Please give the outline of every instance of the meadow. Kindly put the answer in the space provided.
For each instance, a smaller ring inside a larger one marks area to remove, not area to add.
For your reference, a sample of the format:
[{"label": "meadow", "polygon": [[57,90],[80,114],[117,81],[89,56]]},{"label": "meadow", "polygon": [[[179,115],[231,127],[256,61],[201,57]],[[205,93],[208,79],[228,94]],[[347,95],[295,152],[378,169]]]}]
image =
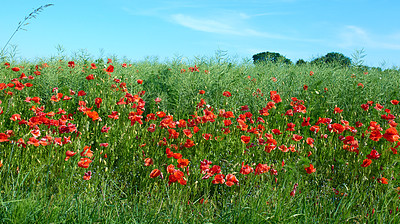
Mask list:
[{"label": "meadow", "polygon": [[251,62],[239,62],[216,58],[199,58],[189,61],[178,59],[165,62],[154,60],[131,62],[115,58],[103,60],[63,59],[50,58],[27,62],[0,62],[0,222],[5,223],[312,223],[400,223],[400,176],[399,135],[397,129],[400,94],[400,71],[395,69],[386,70],[306,64],[300,66],[269,63],[255,65]]}]

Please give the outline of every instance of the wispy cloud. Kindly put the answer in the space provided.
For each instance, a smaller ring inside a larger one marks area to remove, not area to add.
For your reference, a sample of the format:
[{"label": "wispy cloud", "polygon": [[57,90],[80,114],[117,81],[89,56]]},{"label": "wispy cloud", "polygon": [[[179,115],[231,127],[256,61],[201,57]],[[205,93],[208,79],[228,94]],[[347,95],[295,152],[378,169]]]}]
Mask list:
[{"label": "wispy cloud", "polygon": [[372,34],[360,27],[354,26],[346,26],[340,34],[341,41],[338,45],[341,47],[348,48],[361,47],[379,49],[400,50],[400,35],[399,33],[388,35],[380,35]]},{"label": "wispy cloud", "polygon": [[212,19],[194,18],[196,17],[180,14],[175,14],[171,16],[172,22],[191,29],[204,32],[220,34],[250,37],[256,37],[272,39],[291,40],[295,41],[299,41],[314,42],[320,40],[310,39],[304,39],[296,38],[279,34],[260,31],[254,30],[256,29],[246,28],[246,24],[238,25],[244,22],[242,21],[233,21],[230,23],[226,23],[230,20],[227,18]]}]

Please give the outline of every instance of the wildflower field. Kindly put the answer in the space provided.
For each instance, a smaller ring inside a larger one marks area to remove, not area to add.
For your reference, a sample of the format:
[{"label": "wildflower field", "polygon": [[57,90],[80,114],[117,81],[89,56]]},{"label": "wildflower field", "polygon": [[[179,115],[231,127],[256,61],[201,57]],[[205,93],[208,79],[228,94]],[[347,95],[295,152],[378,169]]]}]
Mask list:
[{"label": "wildflower field", "polygon": [[68,60],[48,59],[34,62],[0,63],[0,221],[6,223],[279,223],[400,223],[400,157],[398,153],[400,146],[397,124],[400,109],[400,72],[396,70],[363,69],[309,64],[299,66],[270,63],[255,65],[248,62],[241,63],[202,58],[187,64],[179,60],[160,63],[156,61],[126,62],[116,59],[86,61],[75,59]]}]

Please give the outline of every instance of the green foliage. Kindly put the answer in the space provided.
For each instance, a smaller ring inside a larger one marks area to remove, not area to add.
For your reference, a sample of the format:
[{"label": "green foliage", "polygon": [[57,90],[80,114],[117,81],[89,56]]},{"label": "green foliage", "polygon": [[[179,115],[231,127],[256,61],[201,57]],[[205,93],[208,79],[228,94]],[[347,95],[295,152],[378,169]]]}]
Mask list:
[{"label": "green foliage", "polygon": [[351,59],[347,57],[340,53],[333,52],[326,54],[327,55],[315,59],[311,61],[311,64],[321,65],[323,64],[327,64],[335,66],[350,66],[351,64]]},{"label": "green foliage", "polygon": [[283,56],[278,53],[272,52],[264,52],[260,53],[253,55],[253,60],[254,64],[256,64],[262,62],[282,63],[285,64],[292,64],[291,60]]},{"label": "green foliage", "polygon": [[296,66],[299,66],[307,64],[307,62],[302,59],[300,59],[296,62]]}]

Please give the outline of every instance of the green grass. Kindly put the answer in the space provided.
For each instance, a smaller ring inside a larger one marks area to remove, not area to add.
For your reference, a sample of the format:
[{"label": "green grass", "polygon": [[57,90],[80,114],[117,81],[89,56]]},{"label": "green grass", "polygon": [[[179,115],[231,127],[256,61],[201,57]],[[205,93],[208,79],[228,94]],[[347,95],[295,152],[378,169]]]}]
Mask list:
[{"label": "green grass", "polygon": [[[370,121],[379,122],[381,135],[390,128],[388,121],[381,118],[387,108],[398,122],[399,106],[392,104],[390,100],[400,100],[399,85],[400,72],[396,70],[362,70],[351,67],[267,64],[258,65],[201,58],[187,64],[178,60],[162,63],[156,61],[128,62],[125,68],[117,58],[109,64],[100,60],[95,61],[42,59],[36,62],[27,62],[6,66],[4,61],[0,66],[0,83],[32,83],[31,87],[16,90],[15,86],[1,89],[0,133],[4,133],[9,141],[0,142],[0,159],[3,165],[0,169],[0,221],[4,223],[257,223],[395,223],[400,222],[399,199],[399,154],[394,154],[390,148],[397,145],[382,138],[378,141],[370,140]],[[199,164],[205,159],[220,167],[222,175],[234,174],[239,181],[239,185],[212,184],[216,174],[205,180]],[[339,134],[331,131],[327,124],[319,124],[320,132],[310,132],[310,126],[301,126],[304,118],[309,118],[312,126],[321,118],[332,118],[331,124],[349,122],[347,130]],[[162,126],[164,119],[146,120],[147,116],[161,111],[173,117],[173,123],[182,119],[189,124],[191,120],[199,119],[187,127]],[[185,185],[170,182],[166,167],[171,164],[184,173]],[[259,163],[269,165],[270,171],[259,175],[239,173],[243,164],[249,164],[254,170]],[[279,129],[283,134],[273,136],[278,146],[269,153],[265,151],[266,134],[272,134],[272,129]],[[340,137],[353,136],[358,144],[359,154],[343,149],[344,144]],[[282,100],[264,116],[259,113],[271,101],[270,91],[277,91]],[[304,102],[306,113],[295,113],[292,117],[284,114],[293,108],[292,96]],[[89,168],[78,167],[78,161],[89,156],[80,155],[85,146],[90,146],[93,154]],[[190,161],[188,167],[177,168],[177,159],[167,157],[166,147]],[[360,167],[373,148],[381,155],[369,167]],[[40,130],[39,140],[48,135],[38,147],[28,143],[35,129]],[[130,104],[122,105],[116,103],[128,93],[135,96]],[[85,108],[97,112],[101,120],[94,121],[83,112]],[[231,120],[230,134],[223,134],[224,120]],[[77,131],[67,132],[61,127],[63,122],[75,126]],[[163,178],[149,178],[153,169],[160,169]],[[234,118],[222,118],[219,110],[232,111]],[[71,142],[61,145],[54,143],[55,138],[69,138]],[[241,129],[237,118],[244,117],[248,132]],[[284,152],[277,147],[294,145],[296,151]],[[72,99],[53,101],[58,92]],[[9,119],[15,114],[19,114],[26,123]],[[25,101],[27,97],[40,97],[40,103]],[[367,112],[360,107],[369,101],[374,101]],[[295,124],[295,132],[286,131],[288,122]],[[312,163],[317,172],[309,174],[305,170]],[[43,123],[34,125],[32,117],[42,117]],[[179,133],[178,138],[170,138],[169,128]],[[119,119],[108,118],[112,111],[118,111]],[[135,114],[141,117],[142,124],[131,121]],[[314,138],[314,148],[304,142],[308,138]],[[188,138],[195,142],[193,147],[184,147]],[[187,138],[182,129],[190,129],[193,137]],[[90,180],[84,180],[83,175],[89,171],[93,172]],[[241,142],[242,135],[251,137],[249,143]],[[78,153],[65,161],[67,151]],[[144,158],[152,158],[153,164],[145,166]],[[388,178],[388,185],[376,181],[383,177]],[[115,67],[111,74],[104,71],[111,64]],[[304,138],[299,141],[292,140],[293,133]],[[95,98],[103,98],[99,108],[95,104]],[[377,102],[384,107],[380,112],[374,108]],[[205,109],[216,115],[205,118]],[[35,79],[19,79],[22,73]],[[291,196],[295,183],[299,183],[295,195]],[[144,109],[138,110],[139,103],[145,101]],[[156,127],[154,133],[147,130],[152,124]],[[75,67],[68,67],[68,61],[75,61]],[[210,140],[204,139],[203,134],[212,134]],[[335,107],[339,107],[343,112],[334,114]],[[111,128],[107,133],[101,131],[104,126]],[[96,62],[97,69],[91,69],[91,62]],[[89,74],[93,74],[94,80],[85,79]],[[356,121],[364,123],[362,127],[356,127]],[[239,110],[247,104],[249,111]],[[233,96],[222,96],[228,90]],[[77,96],[82,89],[87,95]],[[199,72],[189,70],[196,65]],[[20,71],[12,71],[13,67],[21,67]],[[160,103],[154,102],[157,97],[162,98]],[[65,111],[64,117],[59,113],[59,109]],[[193,133],[196,125],[201,131]],[[205,105],[198,107],[203,98]],[[33,106],[44,109],[34,111]],[[121,83],[126,83],[126,87],[121,88]],[[266,122],[257,122],[260,117]],[[107,148],[100,143],[109,143]],[[205,94],[198,94],[203,89]]]}]

